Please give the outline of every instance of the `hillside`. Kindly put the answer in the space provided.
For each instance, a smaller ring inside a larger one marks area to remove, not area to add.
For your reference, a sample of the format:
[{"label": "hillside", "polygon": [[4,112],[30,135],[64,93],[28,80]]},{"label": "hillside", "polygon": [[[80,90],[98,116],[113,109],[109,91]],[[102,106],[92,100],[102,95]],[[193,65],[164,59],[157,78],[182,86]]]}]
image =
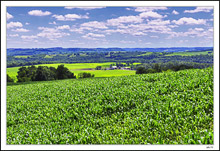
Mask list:
[{"label": "hillside", "polygon": [[213,47],[180,47],[162,48],[69,48],[55,47],[53,48],[8,48],[7,51],[7,56],[16,56],[27,55],[46,54],[60,54],[69,53],[88,52],[105,52],[122,51],[138,51],[157,52],[170,52],[189,51],[198,51],[210,49],[213,49]]},{"label": "hillside", "polygon": [[34,82],[31,84],[26,84],[7,86],[7,144],[213,144],[213,68],[207,68],[205,69],[196,69],[172,72],[127,76],[121,77],[82,79],[64,80],[40,82]]}]

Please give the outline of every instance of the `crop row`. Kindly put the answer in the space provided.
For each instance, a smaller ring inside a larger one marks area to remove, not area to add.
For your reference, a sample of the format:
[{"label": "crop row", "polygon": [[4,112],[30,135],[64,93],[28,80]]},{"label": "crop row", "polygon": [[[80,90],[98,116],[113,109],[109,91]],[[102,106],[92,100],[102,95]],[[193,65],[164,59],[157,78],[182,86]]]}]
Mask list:
[{"label": "crop row", "polygon": [[208,68],[206,69],[197,69],[174,72],[160,73],[119,77],[87,79],[77,79],[56,81],[40,82],[31,84],[21,85],[7,86],[7,144],[213,144],[213,69]]}]

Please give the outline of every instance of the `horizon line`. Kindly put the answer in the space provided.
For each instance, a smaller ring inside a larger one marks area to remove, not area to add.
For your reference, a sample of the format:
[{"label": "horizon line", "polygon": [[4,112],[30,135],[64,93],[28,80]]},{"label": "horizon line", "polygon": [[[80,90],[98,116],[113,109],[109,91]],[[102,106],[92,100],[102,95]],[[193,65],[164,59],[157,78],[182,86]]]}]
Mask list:
[{"label": "horizon line", "polygon": [[200,48],[211,47],[215,47],[213,46],[203,46],[205,47],[197,46],[192,46],[190,47],[185,46],[181,47],[96,47],[92,48],[86,47],[42,47],[36,48],[38,47],[28,48],[18,48],[20,47],[16,48],[6,48],[9,49],[41,49],[56,48],[65,48],[63,49],[74,48],[89,49],[95,49],[99,48],[103,49],[116,48],[127,49],[131,49],[142,48],[140,49],[147,48],[154,48],[152,49],[161,48]]}]

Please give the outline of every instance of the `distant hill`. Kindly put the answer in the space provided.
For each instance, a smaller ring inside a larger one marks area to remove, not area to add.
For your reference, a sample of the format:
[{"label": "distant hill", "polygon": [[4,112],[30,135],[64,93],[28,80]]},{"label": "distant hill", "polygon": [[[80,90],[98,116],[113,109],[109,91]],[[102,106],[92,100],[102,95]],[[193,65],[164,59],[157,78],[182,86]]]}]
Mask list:
[{"label": "distant hill", "polygon": [[121,51],[139,51],[156,52],[175,52],[194,51],[198,51],[209,50],[213,50],[213,47],[180,47],[162,48],[116,48],[118,47],[112,48],[66,48],[58,47],[54,47],[52,48],[8,48],[7,51],[7,56],[12,56],[27,55],[46,54],[62,54],[67,53],[86,52],[102,52]]}]

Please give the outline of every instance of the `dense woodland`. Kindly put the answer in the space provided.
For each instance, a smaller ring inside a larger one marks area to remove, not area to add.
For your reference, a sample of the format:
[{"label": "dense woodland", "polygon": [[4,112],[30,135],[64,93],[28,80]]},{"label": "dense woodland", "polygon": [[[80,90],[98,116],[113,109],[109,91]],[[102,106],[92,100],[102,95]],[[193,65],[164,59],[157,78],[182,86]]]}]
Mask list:
[{"label": "dense woodland", "polygon": [[176,56],[168,56],[173,52],[152,52],[151,54],[145,55],[145,54],[149,52],[133,51],[114,51],[110,52],[87,52],[69,53],[52,55],[40,54],[21,57],[19,56],[7,56],[7,67],[12,67],[30,65],[44,64],[59,63],[89,63],[110,62],[118,62],[133,63],[137,62],[142,63],[156,63],[177,62],[185,62],[204,63],[213,64],[213,55],[208,54],[206,55],[180,56],[182,55]]}]

